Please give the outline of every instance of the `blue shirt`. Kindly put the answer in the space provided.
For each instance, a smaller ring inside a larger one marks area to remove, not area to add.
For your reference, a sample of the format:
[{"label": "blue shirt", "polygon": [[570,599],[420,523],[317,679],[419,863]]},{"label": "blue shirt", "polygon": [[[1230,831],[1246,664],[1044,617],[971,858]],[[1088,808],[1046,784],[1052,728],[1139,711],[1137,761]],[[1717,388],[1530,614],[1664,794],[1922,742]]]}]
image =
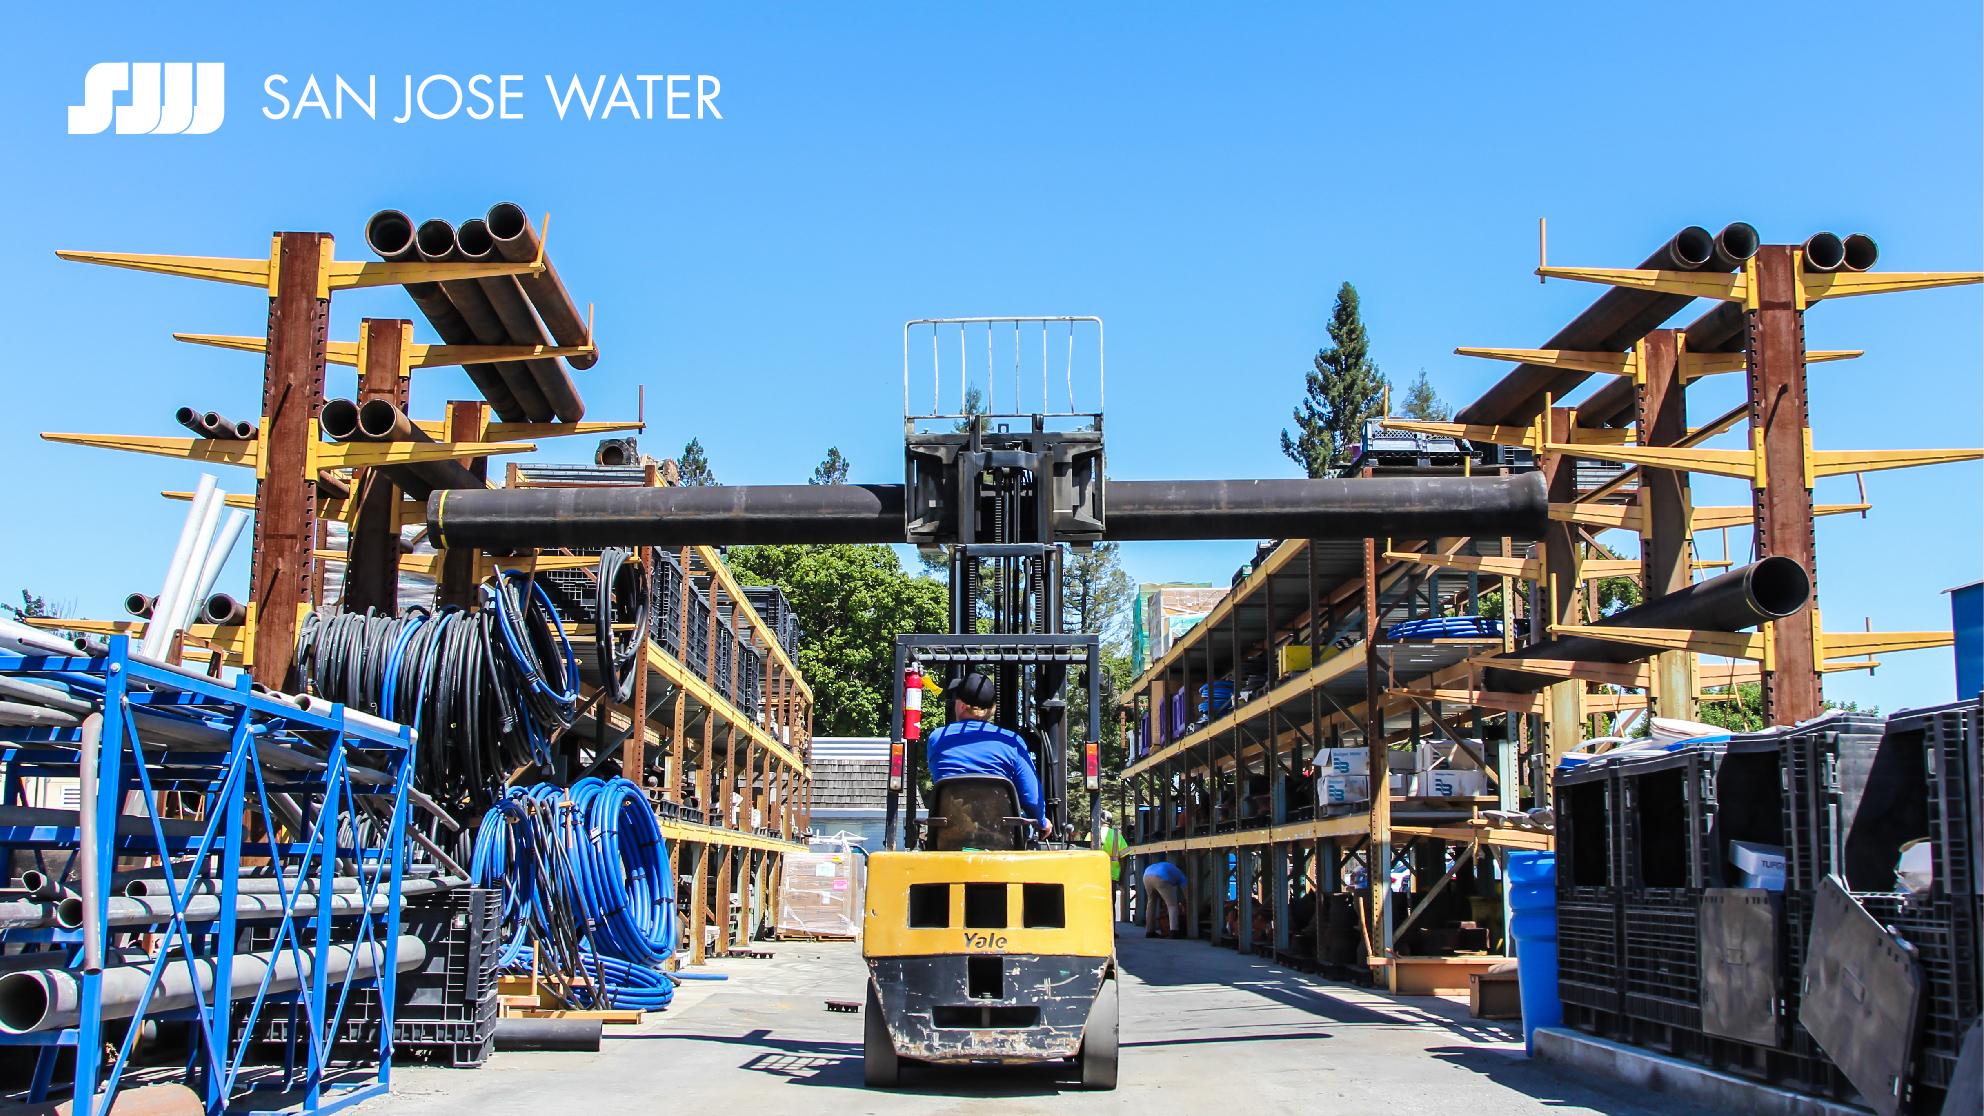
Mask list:
[{"label": "blue shirt", "polygon": [[927,738],[927,748],[930,772],[934,782],[957,776],[978,775],[1002,776],[1012,782],[1018,794],[1023,814],[1030,816],[1044,829],[1046,824],[1045,805],[1031,757],[1023,740],[1013,731],[984,721],[967,720],[945,724]]},{"label": "blue shirt", "polygon": [[1158,880],[1179,888],[1186,887],[1187,881],[1185,874],[1175,865],[1167,861],[1161,861],[1144,870],[1145,881]]}]

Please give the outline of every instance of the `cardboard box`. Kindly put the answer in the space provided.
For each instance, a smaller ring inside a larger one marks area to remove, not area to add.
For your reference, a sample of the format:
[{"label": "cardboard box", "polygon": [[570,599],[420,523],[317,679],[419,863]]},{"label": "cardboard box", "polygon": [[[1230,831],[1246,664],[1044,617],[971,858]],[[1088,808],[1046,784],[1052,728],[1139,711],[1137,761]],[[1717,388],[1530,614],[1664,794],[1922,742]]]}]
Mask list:
[{"label": "cardboard box", "polygon": [[1354,775],[1325,775],[1318,780],[1318,802],[1324,805],[1338,805],[1369,801],[1369,777]]},{"label": "cardboard box", "polygon": [[1747,888],[1760,888],[1777,891],[1785,890],[1787,866],[1786,851],[1783,847],[1739,840],[1731,840],[1729,860],[1738,869],[1739,886]]},{"label": "cardboard box", "polygon": [[1416,773],[1429,769],[1435,761],[1434,748],[1429,744],[1422,743],[1409,748],[1391,749],[1388,754],[1388,769],[1393,772]]},{"label": "cardboard box", "polygon": [[1369,775],[1369,751],[1361,748],[1323,748],[1318,751],[1315,763],[1318,774]]},{"label": "cardboard box", "polygon": [[1484,773],[1477,770],[1440,769],[1421,773],[1416,777],[1414,795],[1418,797],[1433,797],[1437,798],[1478,796],[1485,793],[1486,780]]}]

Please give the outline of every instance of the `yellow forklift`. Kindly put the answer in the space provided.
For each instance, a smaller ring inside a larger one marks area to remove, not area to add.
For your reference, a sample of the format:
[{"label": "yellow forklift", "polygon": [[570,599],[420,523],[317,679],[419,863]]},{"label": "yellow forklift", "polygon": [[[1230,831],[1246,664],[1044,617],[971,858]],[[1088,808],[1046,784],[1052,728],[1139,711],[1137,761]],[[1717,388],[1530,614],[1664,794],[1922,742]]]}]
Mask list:
[{"label": "yellow forklift", "polygon": [[[949,545],[951,635],[901,635],[896,644],[886,847],[869,858],[862,943],[870,974],[865,1010],[864,1071],[868,1086],[898,1086],[905,1065],[1005,1065],[1072,1061],[1084,1088],[1113,1089],[1117,1082],[1119,1024],[1110,861],[1099,845],[1099,638],[1060,632],[1062,543],[1092,541],[1100,535],[1101,415],[1085,415],[1084,430],[1050,430],[1047,415],[1033,414],[1016,433],[1007,424],[988,430],[989,416],[966,416],[966,430],[924,434],[908,428],[911,541]],[[917,695],[922,678],[955,680],[970,672],[985,673],[996,684],[996,721],[1027,742],[1052,830],[1044,840],[1023,817],[1016,787],[1004,777],[976,775],[935,780],[924,817],[918,805],[924,762]],[[1083,843],[1070,843],[1068,796],[1070,684],[1087,692],[1080,758],[1090,803]]]}]

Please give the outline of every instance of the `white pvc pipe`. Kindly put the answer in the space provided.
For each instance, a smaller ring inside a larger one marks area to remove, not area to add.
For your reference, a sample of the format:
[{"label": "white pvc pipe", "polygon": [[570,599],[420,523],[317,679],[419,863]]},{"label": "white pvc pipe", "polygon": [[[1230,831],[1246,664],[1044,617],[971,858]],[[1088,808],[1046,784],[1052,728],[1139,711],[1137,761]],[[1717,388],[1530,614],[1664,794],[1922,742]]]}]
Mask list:
[{"label": "white pvc pipe", "polygon": [[194,591],[215,541],[221,513],[225,506],[225,491],[217,488],[200,525],[194,548],[183,571],[172,611],[167,614],[169,626],[165,637],[169,640],[174,633],[184,631],[190,624],[201,602]]},{"label": "white pvc pipe", "polygon": [[243,530],[248,514],[244,509],[232,509],[214,544],[209,550],[199,571],[195,589],[186,603],[187,607],[182,626],[189,626],[200,611],[207,600]]},{"label": "white pvc pipe", "polygon": [[198,536],[199,525],[213,499],[217,481],[213,475],[203,474],[194,495],[181,531],[154,609],[154,619],[147,624],[145,634],[140,643],[140,653],[156,659],[169,639],[170,607],[174,602],[173,589],[184,579],[186,567],[191,563],[194,544]]}]

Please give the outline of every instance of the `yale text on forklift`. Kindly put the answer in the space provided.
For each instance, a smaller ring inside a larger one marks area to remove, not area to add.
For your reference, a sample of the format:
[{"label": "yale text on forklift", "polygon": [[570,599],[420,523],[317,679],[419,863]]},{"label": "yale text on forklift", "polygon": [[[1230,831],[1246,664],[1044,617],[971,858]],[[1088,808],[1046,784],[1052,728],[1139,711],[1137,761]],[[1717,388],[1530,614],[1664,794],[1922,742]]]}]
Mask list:
[{"label": "yale text on forklift", "polygon": [[[550,109],[559,120],[595,121],[630,120],[651,121],[722,120],[717,103],[722,83],[712,74],[625,73],[582,75],[542,75],[543,89]],[[421,120],[509,121],[527,119],[535,87],[522,74],[475,74],[464,77],[438,73],[422,76],[405,74],[396,82],[389,78],[385,121],[402,125]],[[380,121],[380,76],[305,75],[299,80],[279,73],[267,75],[262,86],[269,102],[261,109],[264,116],[273,121],[366,119]]]}]

